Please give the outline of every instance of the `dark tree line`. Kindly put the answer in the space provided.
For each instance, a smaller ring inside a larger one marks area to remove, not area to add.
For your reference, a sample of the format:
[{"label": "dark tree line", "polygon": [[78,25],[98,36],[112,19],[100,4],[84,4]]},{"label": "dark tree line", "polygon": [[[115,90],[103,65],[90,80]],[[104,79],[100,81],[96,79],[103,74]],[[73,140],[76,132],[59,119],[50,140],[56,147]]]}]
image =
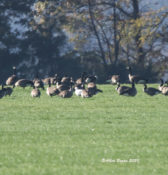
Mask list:
[{"label": "dark tree line", "polygon": [[41,76],[53,75],[57,73],[64,75],[67,74],[76,77],[85,70],[93,74],[97,74],[102,81],[106,79],[108,75],[118,73],[123,74],[123,79],[125,79],[126,66],[131,65],[134,67],[134,71],[144,75],[153,76],[154,81],[164,74],[167,68],[167,62],[168,56],[164,52],[168,41],[166,37],[167,31],[167,19],[168,13],[164,7],[151,10],[149,6],[143,7],[143,0],[118,0],[59,0],[55,1],[49,0],[1,0],[0,7],[0,77],[1,81],[6,79],[12,72],[12,66],[16,66],[18,70],[18,74],[22,77],[33,78],[38,71]]}]

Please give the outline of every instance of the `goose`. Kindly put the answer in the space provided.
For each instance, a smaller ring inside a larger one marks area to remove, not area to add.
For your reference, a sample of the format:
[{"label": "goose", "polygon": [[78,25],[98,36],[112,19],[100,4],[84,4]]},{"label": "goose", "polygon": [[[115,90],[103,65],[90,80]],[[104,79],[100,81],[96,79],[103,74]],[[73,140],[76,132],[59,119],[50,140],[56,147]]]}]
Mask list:
[{"label": "goose", "polygon": [[59,96],[63,98],[68,98],[72,97],[73,93],[73,89],[71,85],[70,89],[61,91],[58,95]]},{"label": "goose", "polygon": [[44,83],[43,82],[39,77],[37,72],[35,79],[33,81],[35,88],[42,88],[44,91]]},{"label": "goose", "polygon": [[129,71],[128,77],[130,82],[132,83],[134,81],[136,83],[146,83],[147,81],[148,80],[138,75],[132,75],[132,68],[130,67],[127,68]]},{"label": "goose", "polygon": [[118,84],[117,91],[119,94],[120,95],[131,96],[135,96],[137,93],[137,89],[136,91],[134,80],[132,83],[132,87],[124,86],[120,86],[120,83]]},{"label": "goose", "polygon": [[118,75],[112,75],[111,79],[111,83],[112,85],[116,85],[120,80],[120,76]]},{"label": "goose", "polygon": [[76,84],[74,90],[75,88],[75,93],[77,96],[81,96],[82,91],[85,89],[84,84]]},{"label": "goose", "polygon": [[160,84],[158,88],[161,92],[163,88],[168,87],[167,85],[164,85],[164,83],[163,79],[160,79]]},{"label": "goose", "polygon": [[161,91],[155,88],[149,87],[148,89],[147,86],[148,85],[144,84],[144,88],[143,91],[148,95],[153,96],[158,94],[162,92]]},{"label": "goose", "polygon": [[88,75],[85,80],[86,83],[92,83],[90,82],[95,83],[96,83],[97,80],[97,76],[92,75]]},{"label": "goose", "polygon": [[87,87],[88,89],[88,91],[91,96],[97,94],[99,92],[104,92],[102,90],[98,89],[97,88],[96,84],[92,82],[90,83],[89,83]]},{"label": "goose", "polygon": [[80,75],[82,76],[76,80],[75,84],[83,84],[84,83],[87,76],[87,74],[88,73],[84,72]]},{"label": "goose", "polygon": [[13,75],[9,77],[8,78],[6,81],[6,85],[11,86],[9,85],[14,85],[15,83],[18,79],[16,75],[16,67],[13,67]]},{"label": "goose", "polygon": [[168,94],[168,87],[166,86],[164,86],[161,91],[162,94],[167,96]]},{"label": "goose", "polygon": [[83,89],[81,93],[81,97],[83,98],[87,98],[91,97],[91,96],[88,91],[89,90]]},{"label": "goose", "polygon": [[49,86],[46,91],[47,95],[49,95],[51,97],[57,95],[58,95],[59,91],[56,87],[51,87],[51,83],[49,79]]},{"label": "goose", "polygon": [[33,90],[31,92],[31,96],[34,97],[40,97],[41,93],[39,89],[34,86],[33,85]]},{"label": "goose", "polygon": [[32,86],[32,88],[34,84],[33,81],[25,79],[21,79],[17,81],[14,86],[18,87],[22,87],[25,88],[27,86]]}]

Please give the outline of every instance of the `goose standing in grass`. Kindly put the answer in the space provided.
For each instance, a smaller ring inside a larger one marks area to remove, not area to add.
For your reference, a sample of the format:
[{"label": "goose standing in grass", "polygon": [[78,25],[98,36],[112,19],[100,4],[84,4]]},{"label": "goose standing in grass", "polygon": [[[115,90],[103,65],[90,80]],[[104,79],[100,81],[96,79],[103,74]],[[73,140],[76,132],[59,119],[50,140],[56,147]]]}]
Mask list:
[{"label": "goose standing in grass", "polygon": [[9,77],[8,78],[6,81],[6,85],[11,86],[9,85],[14,85],[15,83],[18,79],[16,75],[16,67],[13,67],[13,75]]},{"label": "goose standing in grass", "polygon": [[56,87],[51,87],[51,83],[49,79],[49,86],[46,90],[47,96],[48,94],[51,98],[53,96],[58,95],[59,91]]},{"label": "goose standing in grass", "polygon": [[31,96],[34,97],[40,97],[41,93],[39,89],[34,86],[33,85],[33,90],[31,92]]},{"label": "goose standing in grass", "polygon": [[155,88],[149,87],[148,89],[147,86],[148,85],[144,84],[144,88],[143,91],[148,95],[153,96],[161,93],[161,91]]},{"label": "goose standing in grass", "polygon": [[132,83],[132,87],[124,86],[120,86],[120,83],[118,83],[118,87],[116,89],[119,94],[120,95],[131,96],[135,96],[137,93],[137,89],[136,91],[134,80]]},{"label": "goose standing in grass", "polygon": [[132,75],[132,68],[131,67],[127,67],[127,68],[129,72],[128,77],[130,82],[133,83],[131,82],[138,83],[143,83],[143,84],[147,82],[147,79],[138,75]]},{"label": "goose standing in grass", "polygon": [[16,87],[20,87],[24,88],[28,86],[29,86],[33,87],[34,85],[33,81],[25,79],[22,79],[18,80],[15,84]]}]

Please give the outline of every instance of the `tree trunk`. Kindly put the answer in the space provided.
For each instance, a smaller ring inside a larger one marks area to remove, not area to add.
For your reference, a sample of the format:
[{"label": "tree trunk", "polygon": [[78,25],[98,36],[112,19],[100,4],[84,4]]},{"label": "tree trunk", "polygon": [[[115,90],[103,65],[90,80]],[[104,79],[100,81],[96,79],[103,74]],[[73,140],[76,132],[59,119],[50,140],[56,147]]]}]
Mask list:
[{"label": "tree trunk", "polygon": [[93,30],[97,39],[101,54],[101,57],[105,67],[106,69],[107,65],[105,57],[104,49],[103,49],[101,41],[97,30],[96,27],[94,20],[94,16],[92,10],[91,0],[88,0],[89,14],[90,15],[91,23]]},{"label": "tree trunk", "polygon": [[[137,35],[135,36],[136,48],[137,56],[138,54],[137,62],[139,65],[139,66],[143,68],[144,67],[145,57],[144,51],[142,46],[141,45],[140,39],[141,37],[141,29],[138,29]],[[133,8],[133,14],[134,20],[138,20],[136,19],[140,18],[139,9],[139,4],[138,0],[132,0]]]}]

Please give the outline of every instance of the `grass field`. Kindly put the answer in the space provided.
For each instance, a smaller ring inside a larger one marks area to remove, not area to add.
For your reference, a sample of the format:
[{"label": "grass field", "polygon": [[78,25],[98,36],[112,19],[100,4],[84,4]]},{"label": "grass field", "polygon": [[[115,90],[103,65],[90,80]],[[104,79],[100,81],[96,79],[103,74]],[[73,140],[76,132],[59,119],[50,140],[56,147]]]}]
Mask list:
[{"label": "grass field", "polygon": [[129,97],[119,96],[115,91],[115,87],[108,85],[99,85],[98,87],[104,91],[103,94],[99,94],[89,99],[83,99],[74,95],[71,99],[64,99],[57,97],[49,98],[44,91],[39,99],[33,99],[30,95],[31,87],[24,90],[17,87],[11,97],[5,97],[0,100],[0,175],[79,175],[106,175],[110,174],[117,175],[166,175],[168,168],[168,97],[161,95],[150,97],[142,92],[142,85],[137,85],[138,93],[136,97]]}]

